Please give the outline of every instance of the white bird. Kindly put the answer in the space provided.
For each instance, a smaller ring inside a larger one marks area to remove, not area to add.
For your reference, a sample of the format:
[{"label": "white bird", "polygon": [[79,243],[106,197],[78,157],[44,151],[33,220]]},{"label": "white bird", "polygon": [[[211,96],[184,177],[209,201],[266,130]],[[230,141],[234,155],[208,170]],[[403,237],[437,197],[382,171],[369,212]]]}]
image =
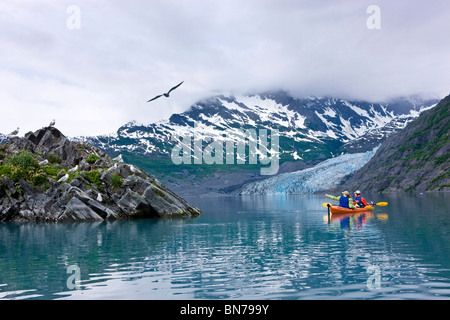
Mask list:
[{"label": "white bird", "polygon": [[103,199],[100,193],[98,193],[97,200],[97,201],[102,202],[103,200]]},{"label": "white bird", "polygon": [[111,160],[116,161],[120,163],[124,162],[123,159],[122,154],[118,154],[120,155],[116,157]]},{"label": "white bird", "polygon": [[20,128],[18,126],[17,129],[10,133],[9,136],[16,136],[18,133]]},{"label": "white bird", "polygon": [[78,165],[75,166],[75,167],[69,170],[69,172],[74,172],[78,170]]},{"label": "white bird", "polygon": [[114,170],[117,169],[118,165],[117,167],[117,163],[113,163],[115,164],[109,168],[108,169],[107,171],[109,172]]},{"label": "white bird", "polygon": [[49,161],[46,159],[40,162],[39,163],[40,167],[41,166],[49,164]]},{"label": "white bird", "polygon": [[133,173],[139,173],[139,170],[137,169],[132,165],[131,164],[130,169]]},{"label": "white bird", "polygon": [[49,127],[53,127],[55,124],[55,119],[53,119],[53,120],[49,125]]},{"label": "white bird", "polygon": [[69,178],[69,174],[66,174],[57,181],[59,182],[64,182],[68,180]]}]

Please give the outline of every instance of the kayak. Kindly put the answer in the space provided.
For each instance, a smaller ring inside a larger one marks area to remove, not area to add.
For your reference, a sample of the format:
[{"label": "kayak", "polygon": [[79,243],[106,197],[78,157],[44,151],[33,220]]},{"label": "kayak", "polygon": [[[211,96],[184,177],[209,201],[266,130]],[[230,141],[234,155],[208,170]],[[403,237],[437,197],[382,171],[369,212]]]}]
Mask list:
[{"label": "kayak", "polygon": [[357,213],[366,212],[370,212],[371,209],[365,208],[357,208],[353,209],[345,208],[338,206],[330,206],[330,212],[333,214],[346,214]]}]

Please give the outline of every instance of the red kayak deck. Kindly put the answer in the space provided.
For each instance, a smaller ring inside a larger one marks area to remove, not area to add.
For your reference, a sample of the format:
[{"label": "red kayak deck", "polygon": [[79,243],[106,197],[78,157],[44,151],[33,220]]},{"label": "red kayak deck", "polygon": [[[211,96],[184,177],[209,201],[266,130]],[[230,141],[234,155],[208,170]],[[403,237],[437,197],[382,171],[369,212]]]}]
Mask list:
[{"label": "red kayak deck", "polygon": [[330,206],[330,212],[333,214],[346,214],[357,213],[366,212],[370,212],[370,209],[364,208],[359,208],[351,209],[345,208],[338,206]]}]

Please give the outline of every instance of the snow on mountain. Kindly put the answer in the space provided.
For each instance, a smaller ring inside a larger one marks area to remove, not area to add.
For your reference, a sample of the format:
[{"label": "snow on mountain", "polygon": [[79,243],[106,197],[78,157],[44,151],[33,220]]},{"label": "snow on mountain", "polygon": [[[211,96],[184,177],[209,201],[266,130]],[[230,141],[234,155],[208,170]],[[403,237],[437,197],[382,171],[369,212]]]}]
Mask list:
[{"label": "snow on mountain", "polygon": [[317,191],[326,190],[332,188],[337,185],[343,177],[363,167],[372,157],[375,153],[377,148],[364,153],[346,154],[326,160],[311,168],[293,172],[281,174],[264,180],[251,183],[244,185],[240,193],[242,195],[246,195],[263,194],[267,195],[282,194],[296,194],[313,193]]},{"label": "snow on mountain", "polygon": [[8,137],[5,135],[1,133],[0,134],[0,143],[6,143],[8,141]]},{"label": "snow on mountain", "polygon": [[374,145],[365,146],[365,141],[360,139],[359,148],[340,148],[357,140],[369,133],[378,130],[378,138],[383,139],[385,134],[389,134],[390,130],[381,130],[386,126],[402,127],[419,115],[422,110],[431,107],[435,101],[411,102],[406,100],[381,104],[332,98],[295,98],[284,92],[276,92],[256,95],[216,96],[194,104],[188,111],[178,114],[174,114],[168,119],[146,125],[132,122],[120,127],[116,134],[93,137],[83,137],[79,138],[97,146],[113,155],[123,153],[144,155],[154,157],[170,157],[171,151],[176,143],[171,137],[186,135],[209,138],[221,141],[228,140],[239,141],[242,137],[242,129],[275,129],[279,130],[280,152],[280,159],[285,161],[327,159],[343,152],[366,151],[372,149]]}]

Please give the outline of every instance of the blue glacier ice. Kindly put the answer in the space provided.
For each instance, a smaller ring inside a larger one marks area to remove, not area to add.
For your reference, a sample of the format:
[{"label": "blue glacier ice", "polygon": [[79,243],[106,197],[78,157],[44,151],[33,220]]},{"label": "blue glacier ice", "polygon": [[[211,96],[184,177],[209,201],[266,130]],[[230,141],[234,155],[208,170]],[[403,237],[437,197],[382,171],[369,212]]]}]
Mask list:
[{"label": "blue glacier ice", "polygon": [[317,191],[326,190],[335,187],[341,181],[343,177],[360,169],[372,158],[378,148],[378,146],[372,150],[364,153],[346,154],[335,157],[322,162],[315,166],[307,169],[278,175],[270,178],[245,185],[240,193],[242,195],[264,194],[268,195],[281,194],[294,194],[313,193]]}]

